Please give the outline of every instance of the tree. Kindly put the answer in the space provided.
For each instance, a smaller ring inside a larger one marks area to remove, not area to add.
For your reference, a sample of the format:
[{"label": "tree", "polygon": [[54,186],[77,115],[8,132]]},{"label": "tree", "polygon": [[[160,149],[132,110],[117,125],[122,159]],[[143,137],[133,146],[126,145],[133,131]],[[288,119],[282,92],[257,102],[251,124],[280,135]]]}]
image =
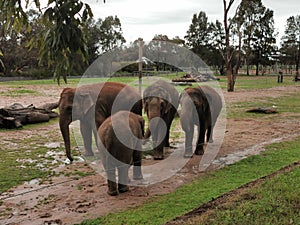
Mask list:
[{"label": "tree", "polygon": [[38,17],[39,13],[33,10],[31,10],[26,13],[27,18],[31,28],[29,31],[23,29],[18,33],[14,31],[9,32],[5,29],[4,24],[2,18],[0,18],[0,25],[1,29],[0,34],[0,42],[1,50],[3,53],[2,57],[3,65],[1,66],[3,71],[5,75],[9,76],[13,74],[19,73],[26,68],[26,71],[33,69],[38,67],[38,49],[34,48],[28,48],[31,39],[37,38],[40,32],[41,32],[45,29],[41,24]]},{"label": "tree", "polygon": [[[55,66],[54,77],[59,83],[61,75],[66,82],[67,80],[67,76],[70,72],[74,64],[73,57],[78,54],[85,60],[87,59],[87,53],[86,40],[82,30],[87,20],[93,16],[92,12],[89,5],[84,3],[80,0],[48,0],[48,3],[42,16],[45,27],[44,31],[40,34],[39,41],[31,42],[34,44],[39,44],[39,49],[40,63],[45,59],[48,63],[49,66]],[[18,0],[0,0],[0,4],[1,14],[3,18],[5,29],[13,30],[19,33],[24,27],[29,31],[31,26],[28,22],[28,18],[22,6],[22,1]],[[36,4],[37,9],[41,12],[39,0],[25,0],[26,8],[32,3]]]},{"label": "tree", "polygon": [[123,37],[121,23],[118,17],[108,16],[110,17],[106,17],[103,21],[100,19],[98,20],[97,25],[98,26],[100,31],[99,35],[99,41],[100,47],[102,52],[110,51],[114,48],[119,47],[126,42],[125,38]]},{"label": "tree", "polygon": [[209,65],[213,65],[217,67],[221,75],[225,75],[224,66],[225,61],[224,60],[225,51],[226,47],[225,42],[225,35],[223,26],[221,22],[217,20],[216,21],[215,23],[210,23],[210,29],[211,31],[209,35],[209,40],[210,40],[209,44],[211,47],[212,56],[208,58],[211,59],[207,62]]},{"label": "tree", "polygon": [[282,61],[287,64],[294,65],[296,65],[296,76],[300,75],[299,74],[300,54],[300,15],[296,15],[298,16],[292,16],[287,19],[286,25],[285,32],[281,39],[281,47],[280,51],[282,56]]},{"label": "tree", "polygon": [[229,21],[228,15],[229,11],[232,6],[234,2],[234,0],[230,0],[228,4],[226,0],[223,0],[224,22],[225,42],[225,54],[223,54],[223,56],[225,63],[225,68],[227,79],[227,91],[229,92],[233,92],[236,78],[236,76],[237,75],[233,74],[232,68],[233,70],[233,59],[234,51],[235,51],[232,47],[230,43],[230,30],[232,25],[231,24]]},{"label": "tree", "polygon": [[207,46],[209,41],[209,32],[210,32],[209,28],[208,17],[207,17],[205,12],[201,11],[198,15],[194,14],[192,19],[192,23],[189,28],[185,37],[187,46],[191,48],[194,52],[194,53],[198,53],[201,54],[201,52],[202,48]]},{"label": "tree", "polygon": [[194,14],[192,18],[192,22],[190,26],[186,36],[184,37],[186,41],[186,45],[196,54],[200,57],[201,57],[207,64],[211,56],[211,45],[209,45],[211,28],[209,23],[208,22],[208,17],[207,17],[205,12],[201,11],[198,15]]},{"label": "tree", "polygon": [[273,15],[273,11],[267,8],[263,5],[261,0],[242,0],[237,12],[235,19],[236,23],[240,23],[240,27],[238,30],[242,33],[244,46],[243,47],[246,56],[247,72],[248,75],[248,68],[251,63],[256,64],[256,75],[258,75],[259,69],[259,64],[266,65],[271,64],[271,56],[275,51],[275,43],[276,41],[275,36],[276,36],[275,32]]}]

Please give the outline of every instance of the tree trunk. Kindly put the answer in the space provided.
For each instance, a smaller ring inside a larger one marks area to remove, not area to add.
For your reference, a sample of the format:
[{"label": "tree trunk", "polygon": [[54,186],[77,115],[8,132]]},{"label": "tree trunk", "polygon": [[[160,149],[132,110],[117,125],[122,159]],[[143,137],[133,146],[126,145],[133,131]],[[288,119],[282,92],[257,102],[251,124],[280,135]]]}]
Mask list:
[{"label": "tree trunk", "polygon": [[234,90],[235,81],[235,77],[233,73],[232,72],[231,66],[230,68],[228,68],[226,69],[227,83],[227,91],[229,92],[233,92]]},{"label": "tree trunk", "polygon": [[231,49],[230,42],[230,27],[228,23],[228,14],[229,10],[232,5],[234,1],[235,0],[230,0],[228,6],[226,0],[223,0],[224,10],[224,26],[225,34],[226,54],[224,58],[225,60],[226,68],[227,84],[227,88],[228,92],[232,92],[234,91],[234,87],[235,81],[234,76],[232,70],[232,58],[233,54]]}]

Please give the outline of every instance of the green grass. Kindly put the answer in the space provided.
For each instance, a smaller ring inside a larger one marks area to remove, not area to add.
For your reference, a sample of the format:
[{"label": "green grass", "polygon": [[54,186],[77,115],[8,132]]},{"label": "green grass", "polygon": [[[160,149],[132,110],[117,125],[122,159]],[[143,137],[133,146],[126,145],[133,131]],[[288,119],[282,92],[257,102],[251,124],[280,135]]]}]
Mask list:
[{"label": "green grass", "polygon": [[246,224],[250,225],[267,224],[299,224],[300,218],[299,209],[300,211],[300,184],[299,180],[300,174],[300,167],[296,166],[292,171],[281,173],[272,178],[266,180],[256,188],[249,189],[245,192],[239,195],[234,197],[234,199],[229,199],[227,203],[219,206],[219,207],[201,220],[201,224],[219,224],[225,225]]},{"label": "green grass", "polygon": [[300,92],[293,92],[295,93],[290,93],[284,96],[278,97],[277,98],[263,97],[252,99],[249,101],[232,103],[227,108],[227,118],[244,118],[248,117],[253,118],[262,118],[276,119],[277,115],[275,114],[271,114],[269,115],[263,114],[247,113],[246,110],[259,107],[263,107],[270,108],[274,107],[277,109],[278,113],[296,113],[296,114],[300,113]]},{"label": "green grass", "polygon": [[[237,163],[228,166],[220,170],[207,173],[203,176],[195,180],[191,183],[178,188],[175,192],[161,196],[153,197],[140,207],[135,208],[123,211],[118,213],[106,215],[95,220],[86,221],[80,224],[82,225],[107,224],[162,224],[176,217],[185,213],[206,202],[240,186],[246,183],[271,173],[287,165],[299,160],[300,150],[300,138],[290,142],[285,142],[277,144],[273,144],[268,147],[268,150],[257,156],[252,156]],[[240,223],[244,224],[248,223]]]},{"label": "green grass", "polygon": [[11,90],[3,92],[0,92],[0,96],[18,97],[22,95],[37,95],[35,96],[39,95],[39,92],[32,90],[25,89],[21,88],[20,88],[16,90]]},{"label": "green grass", "polygon": [[[235,90],[246,89],[263,89],[275,87],[295,85],[298,84],[293,81],[293,76],[284,76],[283,81],[283,83],[277,83],[277,75],[256,76],[252,76],[240,75],[236,78]],[[224,90],[227,89],[227,78],[224,76],[218,76],[219,79],[220,77],[220,82],[219,80],[220,85]]]},{"label": "green grass", "polygon": [[[46,180],[51,180],[51,177],[58,175],[52,171],[64,162],[58,161],[52,156],[47,154],[49,151],[61,154],[63,158],[65,157],[63,145],[56,149],[50,149],[45,146],[45,143],[57,142],[60,137],[60,134],[52,131],[46,132],[46,134],[41,134],[31,135],[28,137],[21,138],[21,137],[16,138],[12,137],[12,133],[15,130],[0,129],[1,134],[4,136],[8,136],[10,138],[2,138],[1,148],[0,169],[0,194],[15,186],[19,185],[27,181],[34,179],[39,179],[41,183]],[[33,124],[24,126],[23,130],[31,130],[39,126],[45,126],[45,123],[40,124]],[[72,146],[75,146],[75,141],[71,135]],[[75,171],[72,175],[79,176],[80,172]],[[78,155],[80,152],[72,151],[73,155]],[[58,122],[56,120],[46,123],[47,124]]]}]

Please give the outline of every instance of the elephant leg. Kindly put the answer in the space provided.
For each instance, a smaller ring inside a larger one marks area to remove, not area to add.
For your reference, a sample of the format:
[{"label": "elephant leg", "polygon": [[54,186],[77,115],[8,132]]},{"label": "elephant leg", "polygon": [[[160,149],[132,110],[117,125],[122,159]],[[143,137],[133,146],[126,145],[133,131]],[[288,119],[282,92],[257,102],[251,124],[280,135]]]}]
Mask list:
[{"label": "elephant leg", "polygon": [[118,190],[116,180],[116,176],[115,171],[116,173],[116,168],[113,162],[113,160],[110,155],[105,155],[103,159],[103,164],[106,171],[107,177],[108,189],[107,193],[112,196],[118,195]]},{"label": "elephant leg", "polygon": [[117,183],[116,182],[115,169],[110,168],[110,169],[107,170],[107,174],[108,180],[107,178],[108,186],[108,191],[107,193],[112,196],[118,195]]},{"label": "elephant leg", "polygon": [[128,172],[130,165],[126,164],[121,164],[118,168],[118,189],[119,193],[123,193],[129,191],[128,182]]},{"label": "elephant leg", "polygon": [[170,116],[167,120],[166,122],[167,126],[167,130],[165,140],[165,145],[163,146],[167,147],[171,147],[169,142],[170,134],[170,130],[172,122],[175,116],[177,110],[176,109],[173,105],[170,111]]},{"label": "elephant leg", "polygon": [[[154,147],[153,154],[154,160],[160,160],[164,159],[164,141],[163,141],[156,147]],[[158,142],[152,142],[155,144]]]},{"label": "elephant leg", "polygon": [[206,127],[204,123],[203,122],[200,126],[200,129],[198,126],[198,138],[195,154],[198,155],[203,155],[204,153],[204,149],[205,137]]},{"label": "elephant leg", "polygon": [[90,125],[87,121],[80,121],[80,131],[83,138],[84,145],[85,151],[84,157],[85,156],[93,156],[94,154],[92,150],[92,127]]},{"label": "elephant leg", "polygon": [[166,141],[165,136],[161,136],[164,135],[166,135],[166,133],[160,131],[164,130],[159,128],[161,127],[158,127],[156,131],[152,133],[153,149],[153,154],[154,160],[160,160],[164,159],[164,153],[165,139]]},{"label": "elephant leg", "polygon": [[191,158],[193,155],[193,147],[192,145],[194,133],[194,129],[193,128],[190,130],[185,132],[185,149],[184,158]]},{"label": "elephant leg", "polygon": [[138,150],[134,150],[133,153],[133,179],[135,180],[139,180],[143,179],[142,170],[141,172],[141,167],[142,153],[141,148],[135,148]]},{"label": "elephant leg", "polygon": [[208,126],[207,133],[207,142],[212,143],[213,143],[213,127],[212,126]]}]

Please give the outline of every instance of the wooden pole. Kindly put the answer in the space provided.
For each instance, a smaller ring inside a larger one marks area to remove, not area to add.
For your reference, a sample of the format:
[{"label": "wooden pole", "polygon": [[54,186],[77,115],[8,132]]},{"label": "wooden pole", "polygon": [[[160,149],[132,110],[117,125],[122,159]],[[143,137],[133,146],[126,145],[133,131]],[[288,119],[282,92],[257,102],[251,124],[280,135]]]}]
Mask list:
[{"label": "wooden pole", "polygon": [[139,38],[139,93],[142,94],[142,65],[143,63],[142,59],[143,51],[143,47],[144,43],[142,38]]}]

